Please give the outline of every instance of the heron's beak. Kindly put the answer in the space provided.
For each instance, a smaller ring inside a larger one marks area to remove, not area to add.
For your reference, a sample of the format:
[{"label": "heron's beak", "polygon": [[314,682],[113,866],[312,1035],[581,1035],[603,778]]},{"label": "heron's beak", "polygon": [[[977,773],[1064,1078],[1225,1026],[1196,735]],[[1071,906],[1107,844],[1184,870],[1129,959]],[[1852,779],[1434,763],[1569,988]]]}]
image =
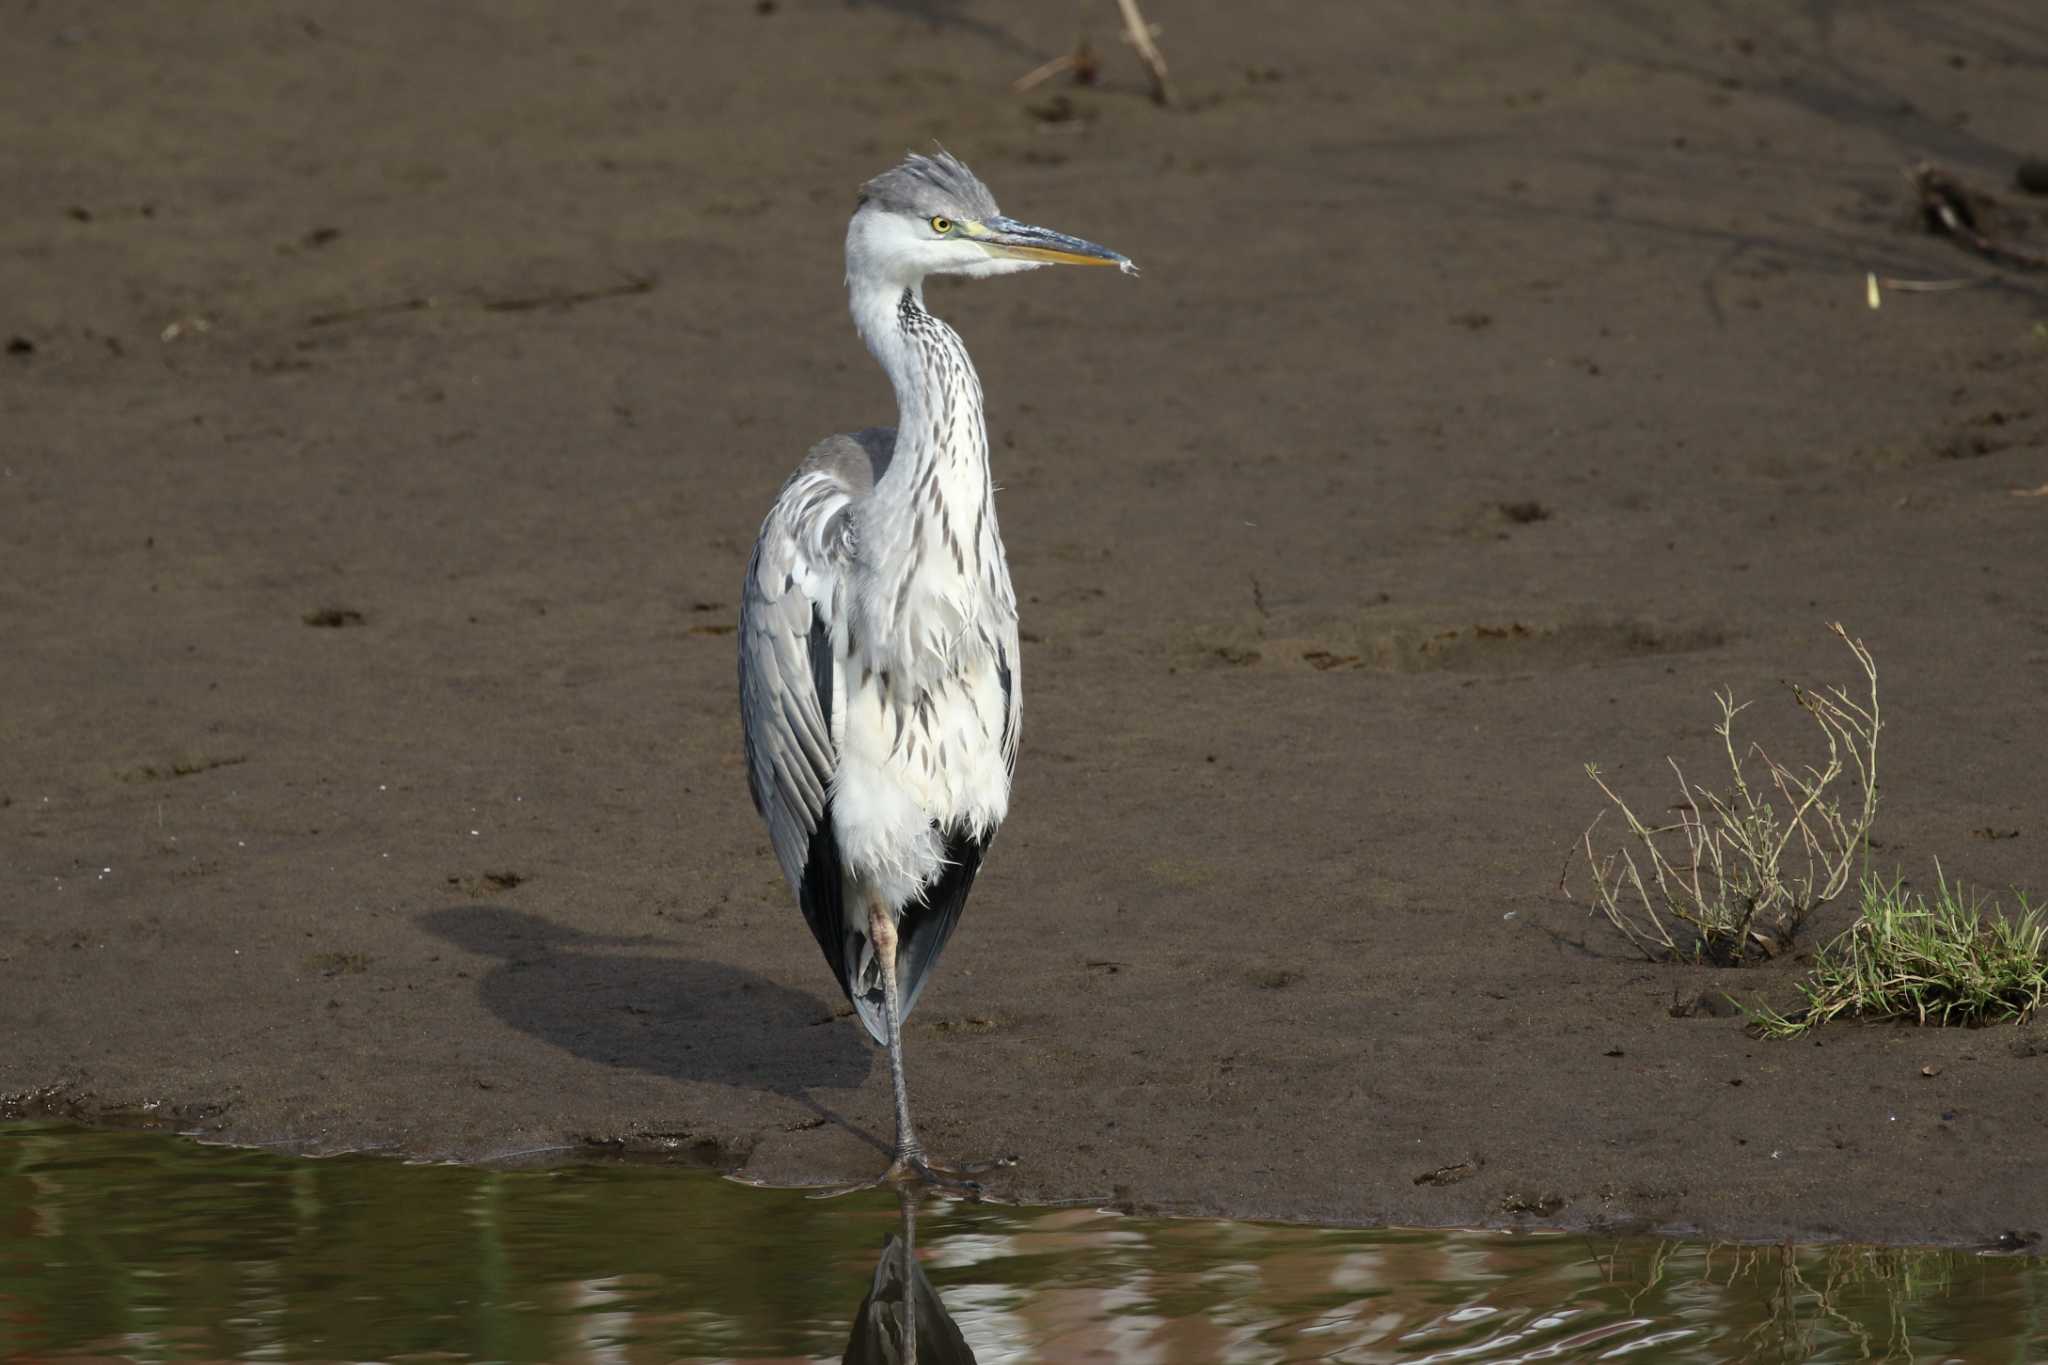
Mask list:
[{"label": "heron's beak", "polygon": [[1033,262],[1117,267],[1125,273],[1135,275],[1139,270],[1128,257],[1097,244],[1072,236],[998,216],[976,223],[962,223],[967,235],[982,245],[991,256]]}]

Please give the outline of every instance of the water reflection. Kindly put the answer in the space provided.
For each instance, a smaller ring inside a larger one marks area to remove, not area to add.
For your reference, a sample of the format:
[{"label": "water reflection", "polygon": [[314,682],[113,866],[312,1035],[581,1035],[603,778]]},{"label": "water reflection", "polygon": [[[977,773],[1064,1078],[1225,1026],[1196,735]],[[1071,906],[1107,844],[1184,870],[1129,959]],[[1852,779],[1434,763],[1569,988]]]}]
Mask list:
[{"label": "water reflection", "polygon": [[1742,1247],[1506,1233],[1370,1231],[1128,1218],[1093,1210],[1009,1209],[932,1200],[906,1210],[890,1192],[821,1202],[674,1167],[584,1166],[542,1171],[482,1170],[355,1158],[310,1161],[202,1146],[170,1137],[31,1124],[0,1126],[0,1360],[473,1360],[572,1362],[908,1360],[913,1329],[917,1360],[1207,1362],[2034,1360],[2048,1359],[2048,1263],[2022,1257],[1855,1247]]},{"label": "water reflection", "polygon": [[927,1276],[917,1255],[915,1228],[920,1195],[906,1188],[897,1192],[901,1211],[899,1228],[885,1239],[869,1289],[858,1309],[843,1360],[846,1365],[974,1365],[976,1357]]}]

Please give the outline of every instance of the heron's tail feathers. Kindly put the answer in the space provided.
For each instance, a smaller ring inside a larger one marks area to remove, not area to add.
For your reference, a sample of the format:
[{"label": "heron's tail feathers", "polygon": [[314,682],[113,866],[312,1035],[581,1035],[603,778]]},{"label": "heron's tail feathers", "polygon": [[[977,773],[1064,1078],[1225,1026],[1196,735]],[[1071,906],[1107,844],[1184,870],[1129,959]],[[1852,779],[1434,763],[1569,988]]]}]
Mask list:
[{"label": "heron's tail feathers", "polygon": [[[897,973],[903,1018],[908,1019],[934,966],[956,927],[993,831],[980,835],[955,831],[946,836],[945,856],[939,875],[926,886],[921,898],[898,911]],[[880,965],[864,921],[841,916],[837,954],[820,938],[845,994],[876,1043],[886,1045],[885,1000]],[[834,898],[841,906],[851,903],[843,886]]]}]

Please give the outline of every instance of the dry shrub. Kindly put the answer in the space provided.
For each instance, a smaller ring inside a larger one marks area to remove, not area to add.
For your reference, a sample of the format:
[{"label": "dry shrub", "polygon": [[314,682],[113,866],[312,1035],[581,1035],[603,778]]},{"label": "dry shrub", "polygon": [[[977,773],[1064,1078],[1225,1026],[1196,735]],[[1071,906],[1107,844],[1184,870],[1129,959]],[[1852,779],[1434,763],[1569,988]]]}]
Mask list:
[{"label": "dry shrub", "polygon": [[1650,825],[1590,763],[1586,770],[1626,825],[1627,839],[1604,857],[1595,852],[1594,833],[1608,811],[1602,811],[1581,837],[1595,905],[1624,937],[1653,961],[1692,960],[1730,966],[1771,958],[1786,948],[1810,912],[1842,893],[1863,850],[1877,806],[1877,753],[1880,722],[1876,670],[1869,651],[1837,622],[1828,628],[1852,652],[1866,679],[1868,702],[1856,701],[1839,685],[1815,691],[1793,685],[1792,695],[1820,732],[1826,759],[1796,767],[1780,762],[1756,743],[1737,744],[1735,718],[1748,707],[1726,690],[1715,693],[1722,717],[1716,727],[1728,768],[1725,788],[1690,781],[1675,760],[1667,758],[1680,790],[1673,821]]}]

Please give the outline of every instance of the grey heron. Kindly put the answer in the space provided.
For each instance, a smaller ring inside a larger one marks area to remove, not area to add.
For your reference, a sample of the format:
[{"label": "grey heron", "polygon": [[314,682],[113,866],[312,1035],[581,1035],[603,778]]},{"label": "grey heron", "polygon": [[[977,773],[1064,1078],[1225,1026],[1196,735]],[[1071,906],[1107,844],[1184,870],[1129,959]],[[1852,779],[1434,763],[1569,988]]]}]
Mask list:
[{"label": "grey heron", "polygon": [[750,788],[779,862],[827,962],[870,1035],[887,1050],[895,1104],[895,1159],[878,1179],[966,1184],[928,1161],[911,1121],[900,1033],[957,921],[990,841],[1006,814],[1018,746],[1021,704],[1017,607],[997,523],[981,384],[959,335],[925,309],[923,281],[935,273],[985,278],[1061,263],[1135,268],[1127,257],[1090,242],[1004,217],[986,186],[944,150],[910,157],[864,184],[846,234],[846,282],[856,330],[893,384],[898,425],[829,437],[814,447],[783,487],[761,529],[744,583],[739,634],[739,686]]}]

